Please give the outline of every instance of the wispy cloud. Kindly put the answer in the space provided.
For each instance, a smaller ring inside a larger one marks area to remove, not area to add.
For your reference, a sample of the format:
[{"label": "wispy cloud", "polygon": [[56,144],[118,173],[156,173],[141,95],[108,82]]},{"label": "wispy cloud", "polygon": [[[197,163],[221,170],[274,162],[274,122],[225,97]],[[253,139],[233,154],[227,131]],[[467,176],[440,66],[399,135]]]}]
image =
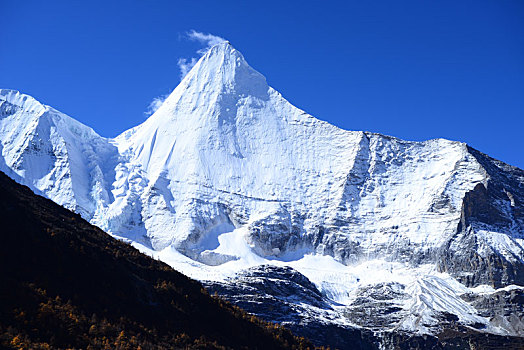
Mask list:
[{"label": "wispy cloud", "polygon": [[189,39],[193,41],[198,41],[205,46],[196,52],[201,55],[205,54],[208,50],[210,48],[215,45],[227,40],[223,38],[209,33],[204,33],[192,30],[186,34]]},{"label": "wispy cloud", "polygon": [[181,73],[181,79],[183,79],[191,69],[195,65],[199,58],[203,55],[213,46],[227,40],[223,38],[209,33],[200,32],[193,30],[188,31],[183,37],[193,41],[199,42],[203,47],[197,50],[198,57],[184,58],[180,58],[178,61],[178,65],[180,69]]},{"label": "wispy cloud", "polygon": [[[180,79],[182,80],[196,63],[197,63],[199,58],[203,55],[213,46],[227,40],[223,38],[209,33],[199,32],[195,30],[190,30],[181,37],[184,39],[197,42],[203,46],[196,51],[197,57],[183,58],[179,58],[177,62],[181,74]],[[157,111],[168,96],[169,95],[160,95],[162,96],[155,97],[149,105],[145,113],[147,116],[151,115]]]},{"label": "wispy cloud", "polygon": [[180,58],[177,63],[180,70],[181,76],[181,81],[196,63],[199,60],[193,56],[191,59],[184,58]]},{"label": "wispy cloud", "polygon": [[158,110],[165,100],[169,95],[167,93],[166,95],[162,95],[154,98],[150,104],[149,105],[147,109],[144,113],[149,116],[156,112]]}]

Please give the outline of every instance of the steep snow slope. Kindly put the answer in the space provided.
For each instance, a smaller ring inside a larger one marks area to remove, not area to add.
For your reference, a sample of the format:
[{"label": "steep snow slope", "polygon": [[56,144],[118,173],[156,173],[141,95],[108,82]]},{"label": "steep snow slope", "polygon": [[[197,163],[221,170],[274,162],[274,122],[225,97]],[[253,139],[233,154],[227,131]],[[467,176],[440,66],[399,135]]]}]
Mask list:
[{"label": "steep snow slope", "polygon": [[[285,218],[293,225],[295,220],[289,217],[291,211],[298,213],[308,206],[323,207],[336,190],[354,161],[363,133],[347,132],[315,119],[290,105],[276,92],[267,86],[264,77],[249,67],[239,52],[226,43],[215,47],[200,61],[154,115],[143,124],[117,138],[121,153],[131,155],[130,163],[140,165],[151,184],[149,203],[144,203],[145,212],[166,212],[162,226],[157,226],[158,217],[144,220],[154,249],[161,249],[171,244],[187,250],[200,250],[210,248],[201,242],[212,232],[227,230],[244,225],[251,221],[263,223],[277,215]],[[264,254],[272,253],[272,249],[277,247],[257,245]],[[206,221],[200,220],[204,214]]]},{"label": "steep snow slope", "polygon": [[[144,215],[146,228],[154,249],[161,249],[172,244],[181,249],[198,251],[208,249],[209,234],[249,224],[248,239],[261,255],[280,255],[287,251],[315,242],[315,248],[349,261],[380,252],[396,237],[395,241],[408,241],[416,246],[440,244],[457,229],[463,195],[477,184],[486,180],[485,173],[463,144],[442,140],[434,140],[423,143],[412,143],[382,136],[342,130],[312,117],[291,105],[267,85],[263,77],[248,66],[240,53],[226,43],[210,50],[169,97],[158,111],[143,124],[123,134],[117,140],[121,154],[130,154],[129,163],[138,165],[149,182],[147,201],[142,202],[145,213],[164,212],[160,226],[158,216]],[[328,235],[349,241],[342,251],[333,246],[332,239],[322,238],[331,227],[336,231]],[[450,196],[448,202],[436,203],[440,197]]]},{"label": "steep snow slope", "polygon": [[494,322],[487,316],[481,316],[462,296],[484,290],[524,284],[524,172],[490,158],[464,144],[441,139],[419,142],[409,142],[377,134],[343,130],[317,119],[289,104],[280,94],[267,85],[265,78],[248,65],[242,55],[227,42],[211,47],[149,120],[112,140],[104,139],[87,127],[23,94],[8,90],[0,90],[2,170],[55,201],[77,211],[93,223],[196,278],[227,284],[238,272],[264,264],[292,267],[313,282],[331,307],[328,315],[313,304],[311,313],[324,322],[375,329],[381,324],[379,318],[368,324],[360,318],[362,297],[375,306],[373,296],[382,293],[398,313],[390,328],[417,332],[438,333],[442,314],[456,314],[460,323],[481,326],[489,332],[518,334],[514,319]]},{"label": "steep snow slope", "polygon": [[114,180],[114,164],[118,155],[115,147],[106,139],[99,136],[90,128],[48,106],[43,105],[31,97],[12,90],[2,89],[0,93],[0,144],[1,152],[0,169],[15,179],[67,208],[77,212],[87,219],[91,219],[98,207],[107,206],[112,200],[108,190]]}]

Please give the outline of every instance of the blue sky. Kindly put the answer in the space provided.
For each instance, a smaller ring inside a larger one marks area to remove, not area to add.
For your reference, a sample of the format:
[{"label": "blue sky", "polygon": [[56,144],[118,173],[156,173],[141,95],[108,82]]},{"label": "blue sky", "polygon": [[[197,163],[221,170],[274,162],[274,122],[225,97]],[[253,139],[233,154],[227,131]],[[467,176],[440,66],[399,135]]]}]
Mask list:
[{"label": "blue sky", "polygon": [[205,44],[188,39],[187,33],[192,30],[226,38],[243,53],[250,65],[266,76],[268,83],[282,93],[290,102],[315,116],[345,129],[378,132],[410,140],[421,140],[440,137],[466,142],[485,153],[524,169],[523,140],[524,132],[524,0],[384,1],[193,1],[14,1],[0,0],[0,87],[16,89],[29,94],[92,127],[103,136],[114,136],[146,119],[147,108],[156,97],[169,93],[180,81],[179,60],[195,57]]}]

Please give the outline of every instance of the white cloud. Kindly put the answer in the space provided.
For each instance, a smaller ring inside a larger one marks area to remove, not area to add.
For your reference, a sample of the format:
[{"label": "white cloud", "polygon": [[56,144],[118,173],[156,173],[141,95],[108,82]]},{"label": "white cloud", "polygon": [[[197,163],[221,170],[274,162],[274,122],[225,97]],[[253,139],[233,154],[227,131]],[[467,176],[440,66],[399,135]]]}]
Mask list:
[{"label": "white cloud", "polygon": [[190,58],[192,59],[180,58],[177,63],[180,70],[181,76],[181,80],[182,80],[196,63],[198,59],[194,57]]},{"label": "white cloud", "polygon": [[144,113],[149,116],[156,112],[158,110],[165,100],[169,95],[160,95],[162,96],[155,97],[149,105],[147,111],[145,112]]},{"label": "white cloud", "polygon": [[226,41],[224,38],[208,33],[199,32],[194,30],[192,30],[186,33],[185,37],[190,40],[199,42],[199,43],[204,46],[195,52],[200,56],[197,58],[196,57],[186,58],[180,58],[177,62],[181,72],[181,79],[183,79],[186,75],[196,63],[200,57],[206,53],[211,47],[222,42]]},{"label": "white cloud", "polygon": [[[197,62],[199,58],[203,55],[213,46],[222,42],[226,41],[224,38],[208,33],[199,32],[192,29],[183,36],[186,39],[200,43],[203,46],[195,52],[199,57],[183,58],[178,58],[177,64],[180,70],[182,80]],[[168,96],[169,95],[160,95],[162,96],[155,97],[149,105],[145,113],[148,117],[157,111]]]},{"label": "white cloud", "polygon": [[193,41],[197,41],[204,45],[205,45],[205,47],[198,50],[197,52],[201,55],[205,54],[209,48],[210,48],[215,45],[225,41],[227,41],[223,38],[209,33],[205,33],[194,31],[196,30],[191,30],[191,31],[187,33],[187,37],[191,40]]}]

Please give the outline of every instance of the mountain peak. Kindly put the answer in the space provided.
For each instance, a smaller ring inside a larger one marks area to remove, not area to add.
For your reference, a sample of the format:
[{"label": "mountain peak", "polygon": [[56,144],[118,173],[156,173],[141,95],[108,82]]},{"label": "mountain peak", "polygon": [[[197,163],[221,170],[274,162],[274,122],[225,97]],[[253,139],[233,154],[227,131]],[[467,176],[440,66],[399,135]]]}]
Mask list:
[{"label": "mountain peak", "polygon": [[208,53],[214,50],[224,50],[232,52],[235,51],[239,52],[232,46],[232,45],[229,41],[225,40],[226,41],[223,41],[210,47],[208,51],[207,51]]},{"label": "mountain peak", "polygon": [[[322,310],[316,300],[300,315],[332,329],[324,320],[332,320],[336,327],[352,324],[371,331],[442,335],[446,327],[521,335],[522,313],[508,317],[502,311],[519,306],[512,294],[502,297],[501,292],[514,293],[511,285],[524,286],[524,215],[524,172],[487,157],[459,143],[440,139],[423,142],[410,142],[376,134],[346,131],[317,119],[296,108],[268,86],[264,77],[248,65],[242,54],[227,43],[219,43],[206,53],[150,119],[113,140],[101,138],[51,110],[40,119],[14,105],[3,104],[12,110],[0,117],[0,168],[55,201],[81,213],[93,223],[192,276],[235,286],[240,271],[264,264],[291,267],[315,284],[329,305]],[[295,322],[274,310],[265,314],[287,323]],[[281,292],[263,287],[262,294],[271,290],[270,300],[280,299]],[[284,272],[278,275],[295,282],[297,275]],[[282,310],[295,309],[292,299]],[[301,308],[304,300],[293,298]],[[492,289],[493,299],[484,292]],[[264,276],[274,279],[274,271]],[[499,308],[490,307],[503,300]]]},{"label": "mountain peak", "polygon": [[[190,152],[198,159],[197,153],[207,149],[227,149],[226,154],[240,155],[237,138],[244,126],[237,126],[240,120],[242,124],[248,123],[245,119],[253,119],[253,114],[245,115],[252,105],[257,105],[259,110],[270,101],[270,89],[264,76],[249,66],[242,54],[228,42],[222,42],[209,49],[200,59],[154,114],[141,125],[121,135],[117,139],[122,149],[130,148],[142,150],[137,156],[148,171],[152,169],[160,170],[177,168],[173,162],[184,154],[187,158]],[[268,117],[267,123],[277,124]],[[266,130],[271,125],[265,125]],[[176,153],[179,148],[181,153]]]},{"label": "mountain peak", "polygon": [[219,54],[229,56],[233,56],[237,57],[239,56],[243,59],[242,55],[239,51],[235,49],[229,41],[224,41],[210,47],[207,51],[202,57],[203,58],[207,56],[211,56]]},{"label": "mountain peak", "polygon": [[267,99],[267,94],[268,86],[264,76],[249,66],[242,54],[231,45],[227,40],[210,48],[200,59],[186,76],[178,87],[173,91],[173,95],[183,92],[178,90],[193,90],[192,92],[197,92],[201,95],[206,95],[213,92],[221,94],[224,93],[234,93],[237,95],[250,95],[255,97]]},{"label": "mountain peak", "polygon": [[237,108],[239,101],[256,101],[263,103],[268,101],[270,89],[264,76],[249,66],[242,54],[228,42],[224,41],[211,47],[199,60],[182,81],[167,98],[157,111],[143,124],[121,135],[117,139],[124,140],[134,135],[143,134],[137,139],[148,138],[155,133],[154,130],[165,130],[161,134],[169,133],[172,138],[184,129],[190,132],[198,125],[207,129],[216,127],[218,120],[235,120]]},{"label": "mountain peak", "polygon": [[8,89],[0,89],[0,114],[2,110],[6,114],[14,108],[18,109],[34,114],[38,114],[43,112],[47,108],[45,106],[32,97],[28,95],[22,93],[16,90]]}]

